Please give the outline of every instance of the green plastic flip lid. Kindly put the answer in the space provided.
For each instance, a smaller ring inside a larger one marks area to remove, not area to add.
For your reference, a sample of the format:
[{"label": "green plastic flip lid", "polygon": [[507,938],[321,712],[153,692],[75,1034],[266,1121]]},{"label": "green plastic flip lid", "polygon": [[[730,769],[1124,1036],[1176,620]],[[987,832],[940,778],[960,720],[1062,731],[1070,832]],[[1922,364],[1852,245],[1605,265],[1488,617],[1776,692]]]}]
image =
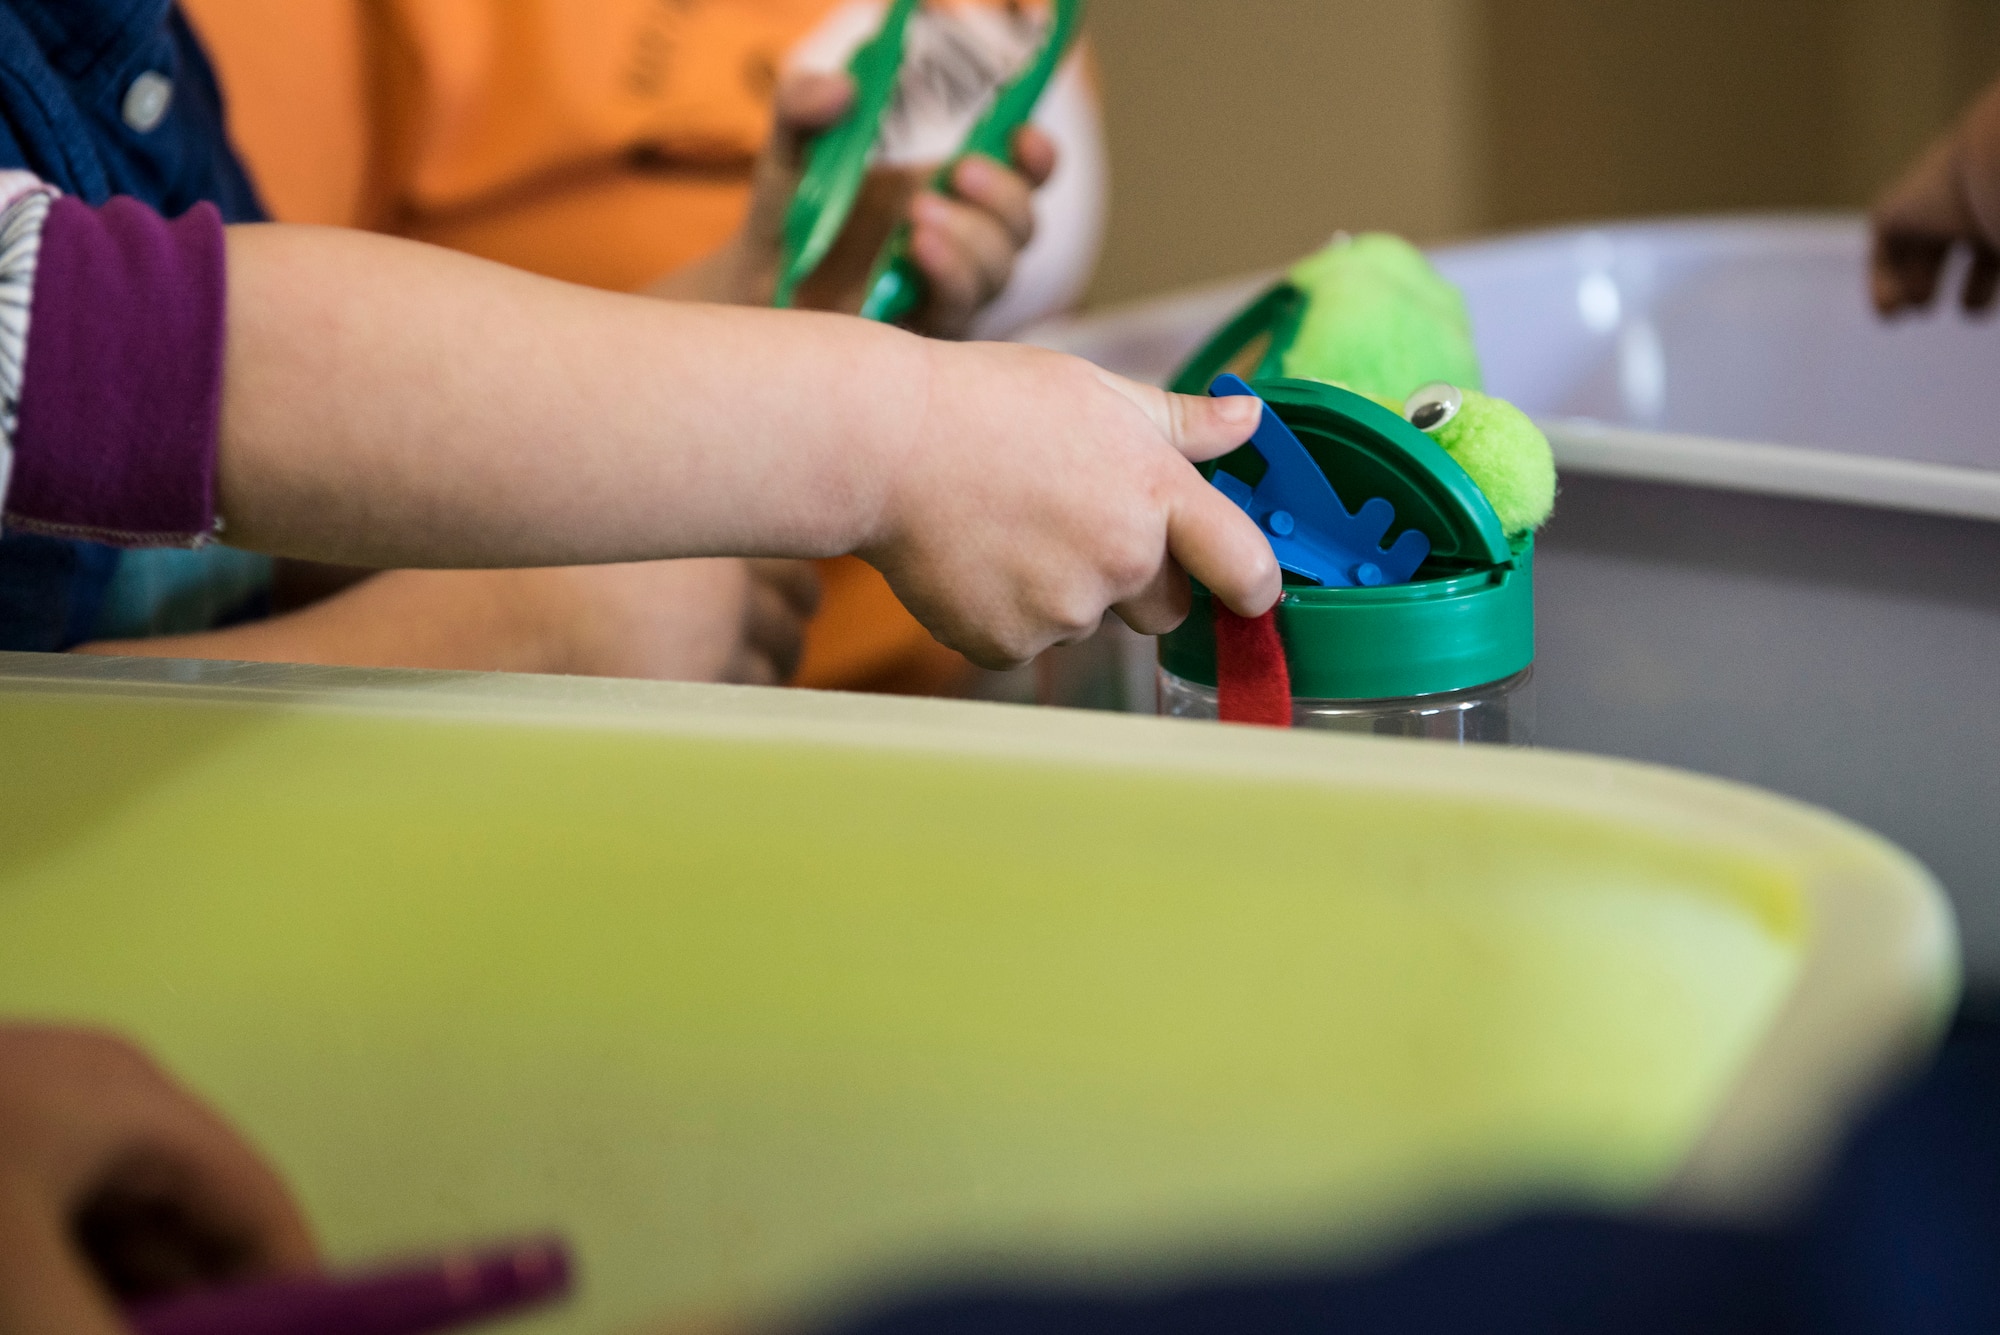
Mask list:
[{"label": "green plastic flip lid", "polygon": [[[1489,568],[1512,560],[1512,552],[1497,514],[1481,489],[1445,449],[1399,415],[1361,395],[1316,381],[1270,379],[1254,381],[1252,387],[1294,432],[1350,511],[1376,496],[1392,503],[1398,519],[1390,537],[1409,527],[1422,531],[1431,541],[1431,555],[1424,568],[1430,572]],[[1206,472],[1227,471],[1254,486],[1263,476],[1263,460],[1248,446],[1220,460]]]},{"label": "green plastic flip lid", "polygon": [[1217,376],[1228,370],[1251,382],[1280,375],[1283,359],[1303,324],[1309,299],[1304,291],[1289,282],[1280,282],[1259,296],[1210,339],[1180,371],[1170,386],[1176,393],[1202,395]]},{"label": "green plastic flip lid", "polygon": [[[1335,387],[1313,381],[1259,380],[1252,386],[1301,441],[1350,510],[1377,496],[1390,500],[1398,514],[1393,534],[1414,526],[1430,539],[1433,552],[1411,584],[1353,589],[1288,585],[1277,614],[1296,697],[1309,699],[1358,700],[1398,699],[1472,689],[1515,676],[1535,659],[1531,538],[1510,544],[1490,503],[1462,467],[1424,433],[1378,403]],[[1161,666],[1178,677],[1211,687],[1216,684],[1214,635],[1208,594],[1200,589],[1189,621],[1161,641]],[[1262,458],[1247,448],[1212,464],[1255,486],[1262,473]]]}]

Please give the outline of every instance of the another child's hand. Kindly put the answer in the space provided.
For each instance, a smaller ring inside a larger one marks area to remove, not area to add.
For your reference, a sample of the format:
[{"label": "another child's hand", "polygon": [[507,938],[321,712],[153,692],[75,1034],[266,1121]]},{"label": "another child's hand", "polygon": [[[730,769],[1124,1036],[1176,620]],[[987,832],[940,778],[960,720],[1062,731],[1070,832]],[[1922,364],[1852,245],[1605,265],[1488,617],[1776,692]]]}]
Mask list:
[{"label": "another child's hand", "polygon": [[233,1131],[130,1045],[106,1035],[40,1028],[0,1027],[0,1335],[110,1335],[123,1329],[116,1304],[312,1269],[316,1254],[307,1227],[279,1179]]},{"label": "another child's hand", "polygon": [[1875,207],[1871,285],[1874,303],[1885,316],[1932,303],[1946,260],[1962,244],[1971,250],[1972,266],[1960,297],[1966,310],[1988,309],[2000,288],[2000,84],[1996,84],[1945,137],[1933,145]]},{"label": "another child's hand", "polygon": [[[1057,150],[1047,135],[1030,126],[1017,135],[1012,166],[975,155],[956,168],[951,197],[927,188],[931,172],[880,170],[870,175],[844,234],[801,294],[801,306],[852,313],[860,308],[875,257],[894,229],[907,219],[914,225],[910,254],[927,279],[927,301],[910,322],[916,331],[938,337],[963,337],[981,309],[1001,293],[1034,233],[1033,194],[1055,170]],[[768,304],[775,287],[785,218],[802,172],[806,142],[844,115],[854,94],[846,75],[792,73],[779,85],[773,136],[756,169],[751,210],[722,267],[728,299],[744,304]]]},{"label": "another child's hand", "polygon": [[1047,135],[1030,124],[1016,134],[1011,165],[982,155],[969,156],[954,168],[949,196],[926,187],[909,203],[912,224],[911,257],[926,278],[926,301],[911,320],[914,329],[940,337],[964,337],[981,311],[1007,288],[1019,258],[1035,237],[1034,193],[1054,174],[1058,149]]},{"label": "another child's hand", "polygon": [[807,624],[817,608],[819,589],[816,567],[801,561],[714,558],[595,566],[486,570],[398,570],[368,576],[272,618],[193,635],[88,644],[81,652],[115,655],[466,671],[502,671],[763,685],[788,683],[803,656]]},{"label": "another child's hand", "polygon": [[564,674],[771,686],[788,684],[803,657],[807,626],[818,606],[820,589],[816,567],[804,561],[708,559],[511,572],[450,572],[460,578],[485,574],[511,578],[519,596],[541,609],[549,662],[545,670]]},{"label": "another child's hand", "polygon": [[860,552],[883,572],[907,606],[944,642],[986,667],[1006,668],[1028,661],[1053,644],[1073,642],[1095,632],[1108,608],[1141,633],[1162,634],[1179,625],[1189,611],[1191,574],[1242,615],[1260,615],[1278,599],[1282,580],[1269,542],[1247,516],[1200,476],[1191,463],[1219,457],[1249,439],[1261,411],[1256,400],[1187,398],[1133,383],[1073,358],[1013,345],[931,343],[928,406],[915,437],[888,474],[894,479],[878,537]]}]

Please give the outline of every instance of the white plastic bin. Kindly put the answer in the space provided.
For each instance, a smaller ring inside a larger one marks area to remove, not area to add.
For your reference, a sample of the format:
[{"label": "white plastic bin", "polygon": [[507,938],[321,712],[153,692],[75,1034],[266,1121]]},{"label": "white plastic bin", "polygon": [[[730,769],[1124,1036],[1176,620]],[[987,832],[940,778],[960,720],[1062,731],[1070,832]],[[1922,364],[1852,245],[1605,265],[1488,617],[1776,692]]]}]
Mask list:
[{"label": "white plastic bin", "polygon": [[[1885,326],[1865,302],[1865,226],[1853,217],[1695,220],[1549,232],[1445,249],[1435,259],[1466,290],[1492,391],[1519,403],[1548,428],[1563,475],[1557,517],[1539,545],[1538,739],[1544,744],[1650,759],[1759,783],[1830,807],[1884,832],[1928,861],[1958,902],[1975,982],[2000,988],[2000,718],[1983,697],[2000,664],[2000,326],[1947,310]],[[1035,340],[1080,352],[1125,373],[1160,379],[1265,280],[1255,278],[1040,331]]]}]

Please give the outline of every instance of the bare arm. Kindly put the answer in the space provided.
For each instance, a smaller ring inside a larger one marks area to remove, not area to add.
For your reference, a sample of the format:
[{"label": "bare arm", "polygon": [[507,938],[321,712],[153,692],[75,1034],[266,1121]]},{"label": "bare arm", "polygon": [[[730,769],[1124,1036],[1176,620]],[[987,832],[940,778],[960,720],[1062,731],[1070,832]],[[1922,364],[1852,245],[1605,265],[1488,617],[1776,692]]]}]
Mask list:
[{"label": "bare arm", "polygon": [[847,318],[669,304],[582,290],[411,243],[319,228],[251,227],[230,232],[229,334],[221,432],[219,502],[230,542],[283,555],[369,566],[550,566],[711,555],[816,556],[856,552],[870,559],[939,638],[988,665],[1005,665],[1092,630],[1108,606],[1147,632],[1175,626],[1187,609],[1186,568],[1239,610],[1255,615],[1274,601],[1280,580],[1267,542],[1189,464],[1240,444],[1255,423],[1254,403],[1176,398],[1111,376],[1074,359],[1017,347],[942,344]]},{"label": "bare arm", "polygon": [[554,565],[719,554],[823,556],[862,546],[882,519],[887,463],[908,446],[929,389],[927,345],[912,336],[847,319],[649,302],[581,289],[433,248],[348,231],[264,226],[231,229],[229,335],[222,427],[220,507],[232,543],[283,555],[370,566]]},{"label": "bare arm", "polygon": [[[403,571],[381,576],[324,604],[216,632],[87,645],[84,652],[330,664],[609,674],[758,683],[790,680],[817,590],[808,562],[715,560],[632,566],[507,571]],[[1055,148],[1039,131],[1024,130],[1017,146],[1017,173],[987,162],[963,165],[956,200],[929,199],[915,229],[916,256],[930,281],[931,299],[915,323],[924,333],[961,334],[983,304],[1006,285],[1016,253],[1033,234],[1032,191],[1054,170]],[[777,132],[758,165],[755,196],[745,227],[716,253],[656,284],[647,295],[690,301],[768,306],[774,286],[783,218],[796,185],[803,137],[837,117],[851,99],[850,82],[841,77],[791,76],[779,87]],[[857,306],[871,255],[862,252],[852,273],[825,266],[849,311]],[[858,222],[856,231],[878,243],[895,218]],[[910,205],[905,191],[886,198],[895,211]]]},{"label": "bare arm", "polygon": [[134,1048],[105,1034],[0,1025],[0,1335],[114,1335],[126,1329],[115,1304],[312,1271],[317,1263],[309,1228],[278,1177],[236,1133]]}]

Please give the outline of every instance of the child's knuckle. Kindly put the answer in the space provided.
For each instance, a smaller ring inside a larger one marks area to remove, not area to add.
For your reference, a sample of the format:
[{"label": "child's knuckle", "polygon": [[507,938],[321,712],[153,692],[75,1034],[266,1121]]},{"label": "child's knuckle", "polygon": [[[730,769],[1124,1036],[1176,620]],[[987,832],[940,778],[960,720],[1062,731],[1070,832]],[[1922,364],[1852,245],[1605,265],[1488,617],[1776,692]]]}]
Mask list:
[{"label": "child's knuckle", "polygon": [[1132,538],[1122,542],[1107,564],[1107,575],[1113,587],[1123,593],[1129,593],[1151,582],[1160,565],[1161,554],[1156,544],[1139,538]]},{"label": "child's knuckle", "polygon": [[1102,600],[1079,591],[1065,596],[1053,605],[1047,618],[1050,627],[1061,640],[1068,641],[1083,637],[1095,632],[1103,617],[1104,605]]}]

